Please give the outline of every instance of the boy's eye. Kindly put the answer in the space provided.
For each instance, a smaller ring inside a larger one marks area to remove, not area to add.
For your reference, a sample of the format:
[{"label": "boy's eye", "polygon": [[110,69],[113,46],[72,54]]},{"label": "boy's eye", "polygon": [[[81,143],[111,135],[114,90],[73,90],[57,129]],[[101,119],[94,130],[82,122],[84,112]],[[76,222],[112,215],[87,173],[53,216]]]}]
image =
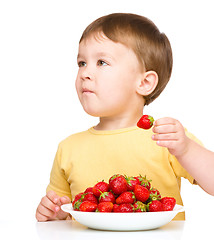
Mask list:
[{"label": "boy's eye", "polygon": [[101,60],[98,60],[97,65],[100,66],[104,66],[108,65],[105,61]]},{"label": "boy's eye", "polygon": [[82,67],[86,66],[86,62],[82,61],[80,61],[79,63],[78,61],[78,66],[81,67]]}]

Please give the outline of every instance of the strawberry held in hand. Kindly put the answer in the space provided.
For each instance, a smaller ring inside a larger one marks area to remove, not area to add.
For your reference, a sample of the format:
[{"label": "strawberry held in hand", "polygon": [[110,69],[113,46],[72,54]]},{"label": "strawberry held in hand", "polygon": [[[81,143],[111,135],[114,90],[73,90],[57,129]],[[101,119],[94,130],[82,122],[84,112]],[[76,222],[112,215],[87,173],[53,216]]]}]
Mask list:
[{"label": "strawberry held in hand", "polygon": [[137,126],[140,128],[146,129],[150,129],[153,125],[154,119],[152,116],[148,115],[143,115],[139,120],[137,123]]}]

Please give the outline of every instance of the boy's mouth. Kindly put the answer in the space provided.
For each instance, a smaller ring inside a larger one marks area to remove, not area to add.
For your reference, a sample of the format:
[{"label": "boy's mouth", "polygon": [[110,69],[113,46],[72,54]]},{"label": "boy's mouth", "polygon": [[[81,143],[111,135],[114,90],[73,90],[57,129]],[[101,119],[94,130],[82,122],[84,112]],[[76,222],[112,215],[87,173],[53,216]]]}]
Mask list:
[{"label": "boy's mouth", "polygon": [[82,93],[87,93],[85,94],[90,93],[95,93],[93,91],[87,88],[83,88],[82,91]]}]

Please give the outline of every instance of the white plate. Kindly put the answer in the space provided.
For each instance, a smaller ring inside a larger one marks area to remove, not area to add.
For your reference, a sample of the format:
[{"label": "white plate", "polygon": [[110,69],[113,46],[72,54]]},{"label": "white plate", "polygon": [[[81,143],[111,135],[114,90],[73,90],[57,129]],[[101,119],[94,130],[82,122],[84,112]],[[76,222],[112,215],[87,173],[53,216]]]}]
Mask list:
[{"label": "white plate", "polygon": [[115,212],[108,213],[92,212],[88,212],[74,211],[72,205],[73,204],[66,204],[61,206],[62,210],[69,213],[80,223],[90,228],[102,230],[124,231],[145,230],[153,229],[158,228],[168,223],[180,212],[184,212],[184,207],[176,204],[173,211],[152,212],[132,213],[113,213]]}]

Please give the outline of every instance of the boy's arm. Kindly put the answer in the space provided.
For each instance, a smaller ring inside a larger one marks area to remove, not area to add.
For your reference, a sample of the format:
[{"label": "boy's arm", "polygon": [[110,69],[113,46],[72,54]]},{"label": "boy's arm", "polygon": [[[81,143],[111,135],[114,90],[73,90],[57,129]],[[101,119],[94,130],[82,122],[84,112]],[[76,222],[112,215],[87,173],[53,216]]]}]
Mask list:
[{"label": "boy's arm", "polygon": [[157,145],[168,148],[169,152],[175,156],[180,163],[189,173],[206,192],[214,196],[214,153],[208,150],[186,136],[184,128],[181,123],[177,120],[172,118],[163,118],[156,120],[154,124],[153,131],[156,134],[152,136],[153,140],[157,141]]}]

